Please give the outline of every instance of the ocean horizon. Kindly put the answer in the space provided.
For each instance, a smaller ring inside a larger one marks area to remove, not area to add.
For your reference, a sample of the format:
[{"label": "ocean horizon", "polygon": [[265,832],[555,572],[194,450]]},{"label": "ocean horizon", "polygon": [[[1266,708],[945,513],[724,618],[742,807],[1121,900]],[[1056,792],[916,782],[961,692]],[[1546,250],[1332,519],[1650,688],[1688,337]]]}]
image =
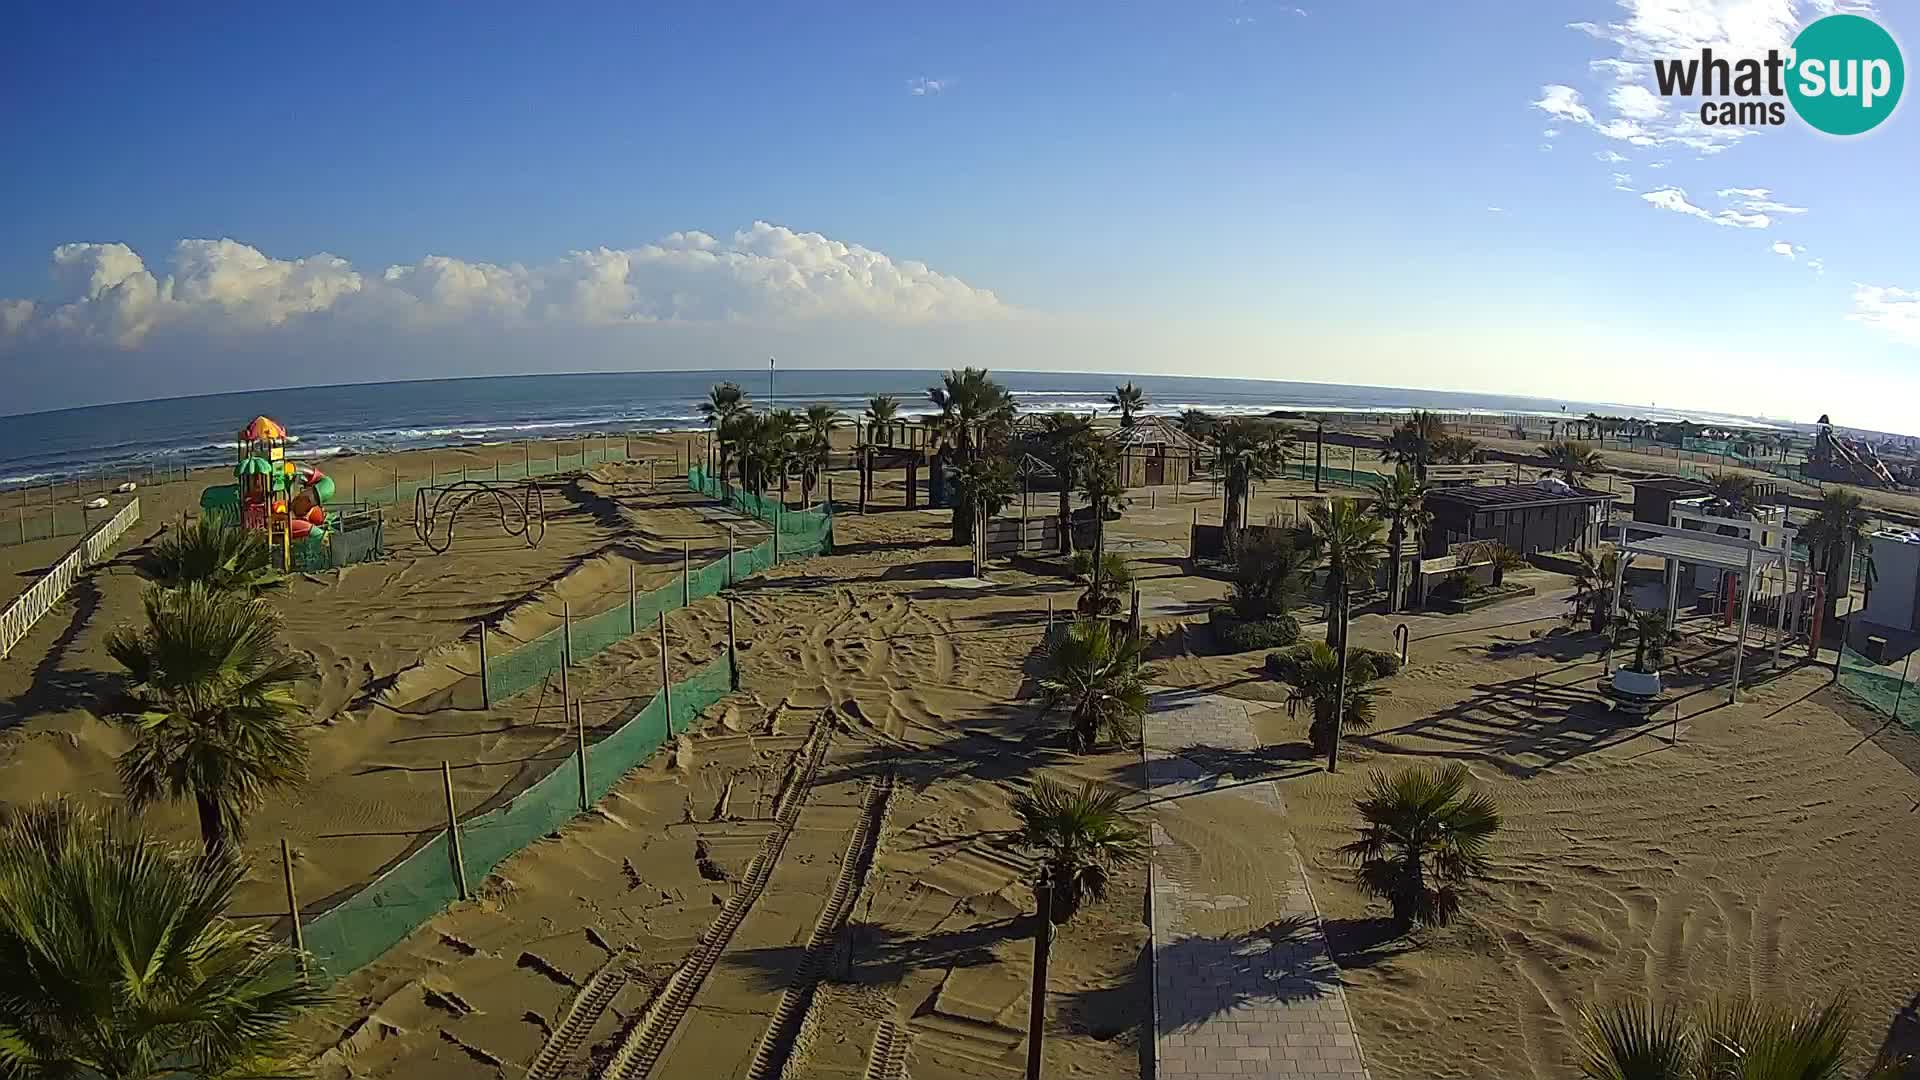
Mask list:
[{"label": "ocean horizon", "polygon": [[[86,406],[0,417],[0,489],[129,467],[211,465],[230,458],[233,435],[255,415],[272,415],[297,439],[301,458],[568,437],[606,432],[682,430],[704,426],[697,406],[715,382],[740,383],[751,401],[797,408],[824,401],[855,416],[873,395],[898,396],[903,415],[933,412],[925,392],[943,373],[937,370],[797,369],[775,371],[770,394],[768,370],[718,370],[484,376],[245,391]],[[1023,410],[1105,411],[1114,385],[1131,380],[1148,393],[1148,414],[1173,415],[1191,407],[1226,414],[1261,414],[1279,410],[1343,412],[1403,411],[1414,408],[1483,415],[1583,416],[1588,413],[1806,431],[1807,425],[1700,409],[1427,389],[1185,376],[995,370]]]}]

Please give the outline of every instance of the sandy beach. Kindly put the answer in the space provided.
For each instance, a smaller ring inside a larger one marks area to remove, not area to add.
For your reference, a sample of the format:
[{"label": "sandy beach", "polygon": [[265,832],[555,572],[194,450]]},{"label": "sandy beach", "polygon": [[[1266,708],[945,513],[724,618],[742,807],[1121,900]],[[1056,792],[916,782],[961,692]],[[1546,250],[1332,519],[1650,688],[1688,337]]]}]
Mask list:
[{"label": "sandy beach", "polygon": [[[1036,776],[1143,788],[1137,750],[1075,755],[1033,701],[1048,602],[1067,610],[1081,590],[1040,561],[1012,560],[976,587],[939,511],[877,510],[838,517],[836,554],[785,564],[734,589],[743,685],[585,815],[522,853],[379,960],[340,982],[337,1005],[303,1025],[328,1077],[584,1076],[652,1052],[654,1077],[750,1076],[867,1078],[875,1052],[898,1054],[916,1080],[1022,1075],[1031,955],[1026,859],[1009,844],[1010,800]],[[1206,689],[1257,703],[1262,752],[1221,767],[1280,782],[1283,815],[1201,797],[1141,809],[1190,853],[1195,872],[1259,909],[1270,836],[1291,834],[1324,917],[1373,1077],[1565,1077],[1580,1007],[1633,994],[1680,1002],[1748,992],[1795,1000],[1849,993],[1861,1019],[1857,1051],[1917,1047],[1911,1009],[1920,992],[1920,812],[1911,735],[1880,735],[1810,667],[1759,676],[1738,705],[1724,706],[1725,654],[1701,646],[1677,731],[1610,715],[1596,693],[1596,643],[1559,629],[1565,578],[1517,571],[1540,595],[1466,616],[1358,616],[1356,641],[1387,649],[1401,620],[1413,634],[1409,669],[1387,681],[1375,730],[1351,741],[1339,774],[1319,767],[1256,653],[1215,655],[1203,621],[1225,582],[1184,571],[1185,534],[1196,508],[1217,518],[1218,502],[1200,485],[1141,491],[1108,540],[1141,574],[1157,685]],[[244,849],[253,869],[237,914],[285,923],[278,842],[290,842],[305,911],[320,912],[406,854],[444,824],[439,766],[450,761],[463,817],[498,804],[562,758],[572,744],[553,685],[483,709],[473,623],[494,618],[509,644],[623,599],[630,569],[641,590],[676,580],[684,545],[696,565],[726,550],[728,515],[644,464],[602,464],[553,483],[552,528],[537,550],[476,521],[444,556],[428,553],[396,514],[386,562],[296,578],[274,594],[291,645],[313,656],[323,675],[310,694],[313,781],[255,814]],[[198,483],[143,491],[144,521],[0,666],[0,794],[9,804],[59,792],[111,804],[122,733],[94,711],[114,681],[103,638],[138,616],[141,548],[198,498]],[[1505,813],[1492,879],[1472,888],[1459,923],[1395,940],[1339,855],[1370,769],[1463,760]],[[1061,932],[1051,952],[1047,1076],[1143,1076],[1151,1041],[1144,870],[1134,869]],[[644,632],[580,664],[570,675],[593,737],[658,686],[659,641]],[[726,604],[714,597],[669,614],[668,663],[683,674],[725,651]],[[1259,520],[1311,484],[1263,483],[1251,515]],[[337,459],[328,472],[370,478],[423,464]],[[0,550],[11,579],[59,554],[31,546]],[[704,969],[698,992],[676,1005],[664,990],[690,964]],[[190,836],[188,814],[175,807],[148,816],[158,829]],[[658,439],[633,452],[679,461],[685,440]],[[467,450],[474,470],[520,447]]]}]

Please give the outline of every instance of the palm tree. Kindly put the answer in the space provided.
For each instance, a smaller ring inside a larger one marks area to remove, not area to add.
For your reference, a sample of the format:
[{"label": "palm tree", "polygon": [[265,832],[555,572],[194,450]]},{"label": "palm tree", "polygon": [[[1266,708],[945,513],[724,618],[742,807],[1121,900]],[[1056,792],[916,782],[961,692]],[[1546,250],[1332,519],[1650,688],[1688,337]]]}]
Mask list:
[{"label": "palm tree", "polygon": [[1431,457],[1429,463],[1450,464],[1473,464],[1481,461],[1482,451],[1480,444],[1470,437],[1447,434],[1431,442]]},{"label": "palm tree", "polygon": [[1459,885],[1485,874],[1489,866],[1485,849],[1502,822],[1491,797],[1471,791],[1471,776],[1464,764],[1456,762],[1440,768],[1409,768],[1392,776],[1376,771],[1371,774],[1369,793],[1354,803],[1365,823],[1359,839],[1340,849],[1359,868],[1361,886],[1368,892],[1390,902],[1400,927],[1446,925],[1459,910]]},{"label": "palm tree", "polygon": [[1022,822],[1018,842],[1038,863],[1033,886],[1036,899],[1034,950],[1030,1012],[1028,1077],[1037,1080],[1044,1020],[1048,959],[1053,926],[1067,923],[1084,903],[1102,900],[1112,871],[1137,863],[1145,853],[1144,833],[1130,824],[1120,807],[1121,791],[1099,792],[1090,781],[1075,791],[1043,779],[1015,798],[1012,809]]},{"label": "palm tree", "polygon": [[307,750],[294,721],[302,711],[294,690],[315,675],[307,659],[285,652],[279,644],[280,616],[264,601],[215,592],[195,583],[179,590],[149,589],[143,599],[148,625],[143,632],[122,628],[108,637],[107,651],[127,672],[132,682],[110,712],[131,730],[134,740],[117,761],[128,806],[135,812],[163,798],[191,800],[196,804],[204,849],[210,861],[225,855],[230,841],[241,836],[247,815],[273,790],[294,787],[305,779]]},{"label": "palm tree", "polygon": [[1220,421],[1214,415],[1198,409],[1185,409],[1181,414],[1177,422],[1181,431],[1194,439],[1205,441]]},{"label": "palm tree", "polygon": [[[979,447],[1003,439],[1015,416],[1015,405],[1013,397],[983,369],[970,367],[946,373],[941,385],[928,389],[929,400],[940,409],[939,417],[931,426],[951,448],[962,465],[972,461]],[[957,503],[953,510],[953,543],[966,543],[972,539],[973,506]],[[944,468],[944,461],[936,461],[934,468]]]},{"label": "palm tree", "polygon": [[[1379,535],[1382,522],[1364,512],[1352,500],[1337,498],[1311,508],[1309,519],[1314,548],[1327,566],[1328,640],[1338,652],[1338,676],[1335,703],[1345,700],[1348,680],[1348,626],[1352,586],[1355,581],[1370,581],[1383,551]],[[1337,729],[1328,746],[1328,770],[1337,771],[1339,735]]]},{"label": "palm tree", "polygon": [[1105,618],[1078,619],[1056,635],[1049,649],[1049,674],[1040,681],[1043,713],[1062,706],[1068,711],[1074,749],[1083,752],[1099,744],[1102,737],[1121,744],[1133,740],[1147,707],[1146,672],[1142,664],[1143,643],[1132,635],[1114,634]]},{"label": "palm tree", "polygon": [[794,458],[801,470],[802,504],[811,507],[811,494],[830,461],[832,432],[843,423],[844,418],[839,410],[828,404],[815,404],[808,407],[802,419],[802,426],[795,443]]},{"label": "palm tree", "polygon": [[1245,523],[1246,507],[1252,483],[1279,475],[1294,444],[1292,435],[1287,430],[1262,419],[1250,417],[1231,417],[1217,424],[1209,436],[1210,466],[1222,479],[1225,498],[1223,524],[1229,552],[1236,546],[1239,533]]},{"label": "palm tree", "polygon": [[1662,610],[1635,612],[1629,624],[1636,638],[1636,653],[1631,670],[1645,674],[1657,673],[1664,658],[1669,641],[1668,613]]},{"label": "palm tree", "polygon": [[1435,446],[1448,435],[1438,414],[1423,410],[1415,410],[1389,437],[1387,446],[1382,454],[1384,460],[1409,466],[1418,472],[1435,459]]},{"label": "palm tree", "polygon": [[1071,511],[1071,495],[1078,472],[1077,462],[1080,457],[1091,452],[1091,443],[1094,437],[1093,419],[1056,410],[1040,418],[1039,441],[1059,481],[1058,517],[1060,554],[1069,556],[1073,550]]},{"label": "palm tree", "polygon": [[1618,550],[1609,549],[1597,555],[1591,549],[1581,549],[1576,553],[1578,561],[1573,572],[1575,590],[1570,600],[1569,621],[1576,622],[1585,618],[1593,633],[1603,633],[1613,624],[1615,607],[1614,588],[1620,573]]},{"label": "palm tree", "polygon": [[698,406],[709,428],[715,432],[715,446],[718,457],[715,463],[717,473],[722,480],[727,475],[732,449],[728,436],[729,422],[747,410],[746,395],[739,385],[729,381],[710,387],[709,398]]},{"label": "palm tree", "polygon": [[[1339,736],[1349,731],[1365,731],[1375,718],[1376,698],[1385,692],[1369,685],[1376,673],[1366,656],[1355,657],[1346,669],[1344,692],[1340,655],[1324,642],[1311,642],[1302,648],[1274,654],[1270,666],[1289,687],[1286,703],[1291,717],[1303,706],[1309,709],[1309,743],[1316,752],[1331,753]],[[1339,732],[1335,731],[1335,715],[1340,715]]]},{"label": "palm tree", "polygon": [[273,548],[263,531],[237,527],[224,515],[211,512],[192,523],[170,531],[155,544],[150,569],[155,580],[169,587],[180,587],[197,580],[213,590],[241,592],[252,596],[283,581],[273,566]]},{"label": "palm tree", "polygon": [[1386,550],[1381,538],[1382,520],[1368,513],[1361,503],[1347,498],[1334,498],[1309,510],[1309,525],[1314,551],[1327,568],[1327,594],[1330,608],[1328,642],[1343,650],[1347,640],[1348,607],[1354,585],[1370,583]]},{"label": "palm tree", "polygon": [[[1833,486],[1824,490],[1820,508],[1799,528],[1798,537],[1809,544],[1826,578],[1826,592],[1822,625],[1831,625],[1836,619],[1838,596],[1850,589],[1852,554],[1866,547],[1871,520],[1859,493],[1843,487]],[[1869,556],[1866,568],[1867,585],[1870,589],[1876,577],[1874,564]]]},{"label": "palm tree", "polygon": [[1270,519],[1268,528],[1244,537],[1234,554],[1232,589],[1233,607],[1242,618],[1255,619],[1286,615],[1304,598],[1314,556],[1296,542],[1294,533]]},{"label": "palm tree", "polygon": [[1120,479],[1119,448],[1110,441],[1095,437],[1089,441],[1087,451],[1079,463],[1081,492],[1087,497],[1093,518],[1095,534],[1092,586],[1088,594],[1088,611],[1093,614],[1103,614],[1102,567],[1105,553],[1104,540],[1107,515],[1114,507],[1124,505],[1125,491]]},{"label": "palm tree", "polygon": [[1559,440],[1543,447],[1543,453],[1552,468],[1559,470],[1569,485],[1577,487],[1581,478],[1599,471],[1603,466],[1602,456],[1586,443],[1574,440]]},{"label": "palm tree", "polygon": [[[891,395],[878,395],[869,399],[864,415],[870,430],[886,430],[898,420],[898,398]],[[873,441],[871,434],[868,441]]]},{"label": "palm tree", "polygon": [[[1657,1011],[1641,1001],[1582,1011],[1581,1075],[1592,1080],[1840,1080],[1848,1074],[1844,1056],[1855,1025],[1853,1013],[1843,999],[1795,1008],[1745,998],[1690,1014],[1670,1006]],[[1907,1060],[1883,1058],[1861,1074],[1864,1080],[1894,1080],[1906,1068]]]},{"label": "palm tree", "polygon": [[62,800],[17,810],[0,829],[0,1040],[0,1077],[97,1077],[103,1080],[157,1080],[164,1077],[232,1078],[297,1075],[299,1044],[291,1028],[301,1012],[325,1003],[327,996],[302,978],[294,953],[253,923],[224,918],[246,870],[236,862],[206,863],[181,849],[144,839],[125,818],[96,818]]},{"label": "palm tree", "polygon": [[1751,516],[1759,509],[1754,478],[1744,474],[1724,471],[1712,475],[1707,479],[1711,499],[1720,505],[1727,515]]},{"label": "palm tree", "polygon": [[1400,611],[1402,578],[1402,549],[1409,534],[1420,535],[1430,526],[1433,514],[1423,506],[1426,488],[1412,469],[1401,464],[1392,476],[1383,476],[1376,481],[1372,512],[1389,526],[1388,546],[1389,570],[1388,611]]},{"label": "palm tree", "polygon": [[1145,391],[1130,381],[1117,387],[1115,393],[1107,398],[1110,406],[1109,411],[1118,411],[1121,415],[1121,427],[1126,428],[1134,427],[1136,415],[1144,408],[1147,401]]}]

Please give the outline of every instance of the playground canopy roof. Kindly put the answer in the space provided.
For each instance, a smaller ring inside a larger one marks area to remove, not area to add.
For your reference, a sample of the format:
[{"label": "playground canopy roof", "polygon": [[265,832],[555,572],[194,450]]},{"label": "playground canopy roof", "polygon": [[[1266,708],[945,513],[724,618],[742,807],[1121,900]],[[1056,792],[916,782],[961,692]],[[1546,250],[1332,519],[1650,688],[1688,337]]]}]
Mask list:
[{"label": "playground canopy roof", "polygon": [[[1757,544],[1744,538],[1696,530],[1679,529],[1638,522],[1627,522],[1622,527],[1622,550],[1629,555],[1645,555],[1706,565],[1728,570],[1764,569],[1782,561],[1787,553],[1780,547]],[[1632,532],[1649,533],[1637,539],[1631,537]]]}]

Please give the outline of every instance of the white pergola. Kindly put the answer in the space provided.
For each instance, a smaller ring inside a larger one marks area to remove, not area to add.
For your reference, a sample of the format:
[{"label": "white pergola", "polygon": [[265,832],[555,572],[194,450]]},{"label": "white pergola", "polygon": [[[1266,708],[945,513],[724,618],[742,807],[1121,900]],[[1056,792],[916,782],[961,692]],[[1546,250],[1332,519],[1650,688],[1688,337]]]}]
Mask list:
[{"label": "white pergola", "polygon": [[1625,569],[1633,556],[1649,555],[1663,560],[1666,586],[1666,626],[1671,633],[1676,617],[1681,562],[1707,565],[1739,573],[1740,623],[1735,651],[1729,703],[1737,703],[1752,601],[1762,576],[1776,566],[1782,570],[1783,598],[1778,607],[1778,631],[1774,646],[1774,663],[1777,668],[1786,631],[1785,573],[1790,564],[1792,528],[1782,523],[1688,515],[1689,519],[1751,531],[1763,529],[1779,532],[1779,542],[1769,546],[1743,536],[1624,520],[1620,523],[1614,597],[1622,596]]}]

